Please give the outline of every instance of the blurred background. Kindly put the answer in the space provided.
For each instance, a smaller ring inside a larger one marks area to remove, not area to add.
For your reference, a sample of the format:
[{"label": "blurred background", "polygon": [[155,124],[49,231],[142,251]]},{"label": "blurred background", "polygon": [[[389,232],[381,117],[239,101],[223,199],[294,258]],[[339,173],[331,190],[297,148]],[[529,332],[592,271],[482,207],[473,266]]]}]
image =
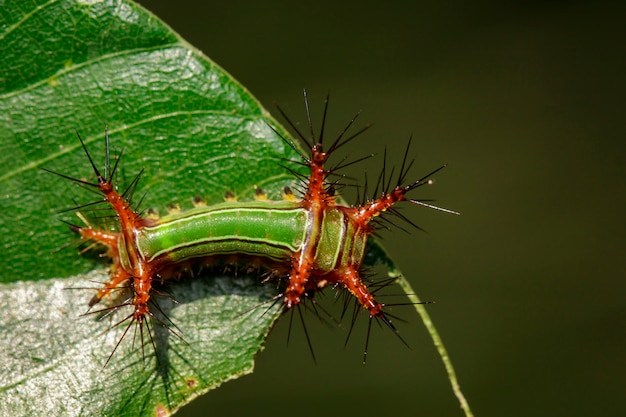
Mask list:
[{"label": "blurred background", "polygon": [[[447,162],[435,185],[416,193],[416,197],[437,199],[438,204],[462,212],[458,217],[416,207],[405,207],[403,213],[429,232],[383,232],[383,243],[423,300],[436,300],[428,309],[447,346],[468,400],[476,416],[626,416],[626,300],[625,265],[626,151],[624,2],[413,2],[410,6],[372,1],[260,2],[147,1],[143,4],[242,83],[276,116],[275,101],[296,119],[305,121],[301,93],[307,87],[315,116],[319,121],[324,95],[331,93],[328,136],[335,133],[360,109],[360,122],[375,124],[348,152],[355,158],[376,151],[379,156],[351,168],[349,173],[360,180],[365,170],[374,178],[379,172],[385,145],[391,162],[399,164],[409,135],[414,136],[415,178]],[[313,318],[308,321],[318,363],[313,362],[299,324],[286,347],[288,320],[281,320],[259,356],[255,373],[228,383],[180,411],[179,416],[296,415],[300,417],[332,415],[397,415],[462,416],[442,365],[423,326],[411,308],[393,310],[408,321],[398,326],[412,349],[406,349],[386,328],[372,333],[367,366],[360,365],[366,328],[357,327],[347,348],[343,348],[347,328],[329,329]]]}]

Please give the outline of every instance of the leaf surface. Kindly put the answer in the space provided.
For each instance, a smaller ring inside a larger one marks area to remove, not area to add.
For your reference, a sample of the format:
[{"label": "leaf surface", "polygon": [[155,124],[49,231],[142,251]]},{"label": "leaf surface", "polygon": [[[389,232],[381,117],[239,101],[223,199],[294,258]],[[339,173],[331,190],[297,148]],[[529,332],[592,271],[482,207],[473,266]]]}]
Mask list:
[{"label": "leaf surface", "polygon": [[80,179],[94,181],[94,174],[75,134],[79,131],[100,170],[103,166],[105,125],[117,155],[123,152],[118,177],[119,184],[129,184],[138,172],[145,169],[135,196],[144,196],[141,206],[164,212],[169,203],[189,209],[196,194],[210,203],[220,201],[227,190],[244,200],[252,198],[256,186],[266,189],[270,198],[278,199],[283,186],[293,182],[293,176],[279,165],[286,159],[295,159],[295,154],[267,125],[283,130],[239,83],[185,42],[154,16],[137,5],[121,1],[83,2],[70,0],[53,2],[5,2],[0,13],[0,209],[0,231],[4,260],[0,273],[1,291],[0,348],[3,366],[0,370],[0,415],[92,415],[135,416],[175,410],[194,397],[230,379],[252,371],[253,359],[279,312],[276,307],[263,314],[246,313],[273,294],[252,279],[212,276],[171,286],[171,296],[178,304],[163,298],[159,304],[173,320],[184,340],[156,325],[153,329],[159,363],[150,344],[142,352],[140,335],[131,330],[106,368],[102,368],[126,328],[123,324],[110,330],[128,311],[108,317],[96,314],[81,317],[98,283],[107,279],[106,262],[96,256],[79,256],[76,247],[57,250],[76,238],[58,218],[81,225],[72,212],[57,214],[62,210],[95,201],[98,197],[73,183],[39,169],[45,168]]},{"label": "leaf surface", "polygon": [[[219,202],[227,190],[244,200],[251,199],[259,186],[273,199],[279,199],[282,188],[295,180],[283,166],[302,172],[296,153],[272,131],[270,124],[287,137],[283,129],[245,88],[147,11],[129,1],[7,0],[0,9],[0,238],[4,259],[0,274],[0,415],[129,416],[167,415],[201,394],[230,379],[252,372],[254,358],[280,311],[280,306],[249,311],[273,296],[273,289],[246,277],[222,277],[211,272],[200,279],[173,284],[159,304],[176,325],[171,333],[159,326],[150,329],[156,345],[141,348],[142,337],[131,328],[108,365],[103,367],[126,329],[125,325],[114,326],[130,312],[83,315],[95,288],[107,278],[106,262],[96,256],[78,256],[75,247],[58,250],[75,238],[59,219],[80,224],[70,211],[59,215],[61,210],[93,202],[97,197],[73,183],[39,169],[46,168],[81,180],[93,181],[93,172],[74,133],[78,130],[99,168],[104,165],[103,138],[106,125],[117,157],[123,153],[118,174],[119,184],[128,184],[143,170],[135,195],[142,200],[141,207],[164,211],[170,203],[186,209],[197,194],[209,203]],[[447,355],[422,305],[416,305],[446,365],[450,379],[467,415],[472,415],[462,397]],[[368,265],[383,262],[408,293],[414,293],[381,248],[374,243],[365,259]]]}]

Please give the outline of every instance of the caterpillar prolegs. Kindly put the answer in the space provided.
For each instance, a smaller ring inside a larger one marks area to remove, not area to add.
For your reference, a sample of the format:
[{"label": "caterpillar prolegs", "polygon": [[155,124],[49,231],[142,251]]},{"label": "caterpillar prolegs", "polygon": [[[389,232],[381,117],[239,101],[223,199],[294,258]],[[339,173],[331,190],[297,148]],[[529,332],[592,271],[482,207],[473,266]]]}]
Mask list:
[{"label": "caterpillar prolegs", "polygon": [[91,182],[52,172],[94,190],[103,197],[97,203],[105,203],[114,210],[118,226],[116,231],[102,230],[85,221],[85,226],[69,225],[84,240],[103,245],[112,261],[110,278],[89,301],[90,308],[121,287],[128,287],[132,294],[128,300],[111,308],[129,307],[131,311],[116,325],[128,323],[111,357],[133,324],[138,326],[143,341],[144,325],[154,346],[148,318],[164,324],[152,311],[151,300],[155,293],[155,283],[177,277],[181,266],[211,264],[237,258],[261,265],[270,272],[269,276],[284,281],[283,289],[275,298],[287,311],[297,307],[324,287],[333,286],[346,289],[369,314],[370,319],[380,320],[403,341],[384,308],[367,286],[361,269],[369,236],[376,230],[376,220],[385,213],[395,214],[406,220],[393,206],[402,201],[451,213],[455,212],[407,197],[408,192],[431,182],[431,177],[444,167],[438,168],[416,181],[405,183],[412,164],[405,155],[395,181],[382,172],[372,198],[364,194],[362,203],[352,206],[340,205],[335,196],[339,183],[328,180],[337,168],[326,167],[331,154],[360,134],[365,128],[347,137],[347,132],[354,122],[354,117],[328,147],[322,142],[328,106],[326,98],[319,136],[315,136],[305,93],[305,102],[310,133],[310,139],[301,133],[280,108],[280,112],[310,150],[309,154],[302,153],[293,141],[277,134],[301,156],[299,163],[309,168],[308,177],[293,172],[300,179],[303,193],[299,200],[287,187],[283,201],[256,200],[247,202],[237,202],[229,194],[224,203],[207,206],[197,199],[194,209],[169,214],[159,218],[141,213],[131,206],[131,198],[141,174],[137,175],[125,191],[119,192],[114,180],[120,158],[111,161],[108,132],[104,133],[106,150],[104,172],[97,167],[82,139],[78,136],[97,181]]}]

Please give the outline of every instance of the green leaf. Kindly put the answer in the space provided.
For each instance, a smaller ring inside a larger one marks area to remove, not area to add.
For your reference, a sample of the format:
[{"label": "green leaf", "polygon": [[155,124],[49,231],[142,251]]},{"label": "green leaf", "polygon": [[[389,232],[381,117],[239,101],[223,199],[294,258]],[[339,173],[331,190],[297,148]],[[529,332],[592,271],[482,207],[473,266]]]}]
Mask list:
[{"label": "green leaf", "polygon": [[[135,195],[145,195],[141,206],[163,211],[171,202],[189,209],[192,198],[198,194],[210,203],[220,201],[227,190],[244,200],[252,198],[256,185],[277,200],[284,185],[292,184],[294,178],[281,164],[301,172],[301,167],[284,160],[298,160],[294,150],[282,142],[267,124],[285,132],[242,86],[147,11],[128,1],[5,1],[0,11],[0,132],[0,232],[4,261],[0,276],[0,415],[131,416],[166,415],[221,383],[252,371],[254,355],[262,348],[262,342],[280,313],[280,305],[260,314],[255,307],[272,296],[272,289],[249,278],[221,277],[213,274],[198,280],[170,285],[171,299],[164,297],[159,304],[176,325],[171,333],[157,325],[151,329],[161,362],[156,361],[152,346],[141,347],[141,338],[132,328],[107,366],[103,367],[126,329],[125,325],[115,326],[125,315],[85,315],[88,300],[107,275],[105,261],[94,256],[79,256],[75,247],[58,250],[75,238],[58,218],[78,224],[71,212],[59,215],[58,211],[94,201],[94,195],[72,183],[40,170],[44,168],[91,181],[94,175],[73,131],[79,131],[98,165],[102,165],[104,129],[107,125],[114,149],[123,154],[118,180],[128,185],[141,169],[145,170]],[[455,386],[454,370],[423,307],[416,306],[434,339]],[[393,276],[400,276],[385,253],[374,243],[368,255],[367,264],[385,263]],[[402,277],[399,282],[410,293],[414,293]]]},{"label": "green leaf", "polygon": [[[277,124],[246,90],[215,64],[193,49],[147,11],[127,2],[83,2],[73,1],[47,2],[24,9],[23,1],[3,6],[0,67],[2,151],[0,155],[0,181],[2,185],[0,230],[5,238],[11,238],[3,246],[6,264],[1,273],[3,282],[42,279],[80,273],[93,266],[93,262],[70,251],[52,252],[68,240],[67,228],[53,219],[58,211],[72,206],[73,199],[80,203],[93,202],[93,197],[68,182],[38,170],[44,167],[75,176],[92,178],[90,168],[74,132],[79,131],[101,165],[103,144],[104,128],[107,124],[114,148],[124,151],[122,181],[128,183],[142,168],[146,170],[137,195],[148,190],[142,207],[164,208],[168,203],[179,203],[183,207],[190,206],[191,198],[198,193],[209,201],[219,201],[228,189],[243,198],[252,196],[254,185],[266,188],[278,198],[281,186],[292,182],[292,176],[276,162],[283,158],[293,158],[295,153],[272,132],[267,123]],[[36,261],[34,254],[49,257],[47,262]]]},{"label": "green leaf", "polygon": [[187,282],[172,286],[171,295],[179,304],[161,300],[160,307],[184,332],[182,340],[160,326],[153,326],[153,334],[160,361],[156,362],[152,346],[147,342],[144,359],[137,335],[130,334],[121,344],[105,369],[105,363],[125,329],[121,326],[107,331],[109,326],[119,320],[119,316],[98,321],[93,317],[78,318],[85,310],[85,301],[94,294],[92,290],[72,289],[88,286],[107,277],[103,271],[95,271],[79,277],[2,285],[0,331],[3,366],[0,372],[0,414],[10,416],[34,415],[141,416],[161,415],[156,410],[174,410],[197,396],[232,378],[251,372],[255,356],[272,322],[280,312],[275,308],[264,316],[248,309],[270,296],[268,287],[262,288],[252,280],[215,277],[210,280]]},{"label": "green leaf", "polygon": [[163,211],[172,202],[189,209],[192,198],[198,194],[209,202],[221,201],[227,189],[244,200],[252,197],[256,185],[265,189],[271,198],[278,199],[283,186],[293,182],[293,176],[279,165],[285,159],[295,159],[296,155],[267,125],[280,126],[238,82],[186,43],[150,13],[129,2],[87,2],[69,1],[29,3],[17,1],[4,3],[0,14],[0,159],[0,231],[4,261],[0,276],[1,309],[0,328],[0,349],[3,365],[0,371],[0,415],[153,415],[160,411],[172,411],[199,395],[227,380],[252,371],[254,357],[280,311],[245,313],[271,296],[271,290],[250,279],[225,279],[217,276],[171,286],[171,295],[178,305],[161,299],[161,306],[180,329],[184,341],[156,325],[153,329],[156,347],[164,359],[158,364],[150,344],[142,351],[139,335],[128,334],[106,368],[102,368],[125,329],[124,325],[107,330],[125,316],[99,317],[92,315],[80,317],[99,282],[106,280],[105,262],[97,257],[79,256],[76,247],[57,250],[76,238],[59,219],[81,223],[72,213],[56,214],[61,210],[94,201],[94,195],[71,182],[42,171],[42,167],[75,177],[93,180],[93,173],[74,132],[78,129],[98,165],[102,166],[104,129],[107,124],[113,148],[123,152],[119,182],[127,185],[141,169],[145,170],[136,195],[145,195],[142,205]]}]

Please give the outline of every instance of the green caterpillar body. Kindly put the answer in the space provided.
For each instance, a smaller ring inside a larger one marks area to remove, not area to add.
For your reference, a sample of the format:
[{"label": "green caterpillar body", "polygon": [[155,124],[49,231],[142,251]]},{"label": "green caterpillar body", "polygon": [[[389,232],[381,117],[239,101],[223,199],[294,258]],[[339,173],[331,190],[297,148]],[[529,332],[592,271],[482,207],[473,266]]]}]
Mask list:
[{"label": "green caterpillar body", "polygon": [[[133,324],[138,324],[142,335],[148,317],[158,320],[149,306],[157,282],[167,280],[176,275],[173,271],[183,269],[188,265],[246,260],[254,265],[261,265],[285,283],[284,290],[275,298],[282,301],[285,310],[290,310],[321,289],[329,285],[346,289],[370,315],[384,323],[399,337],[396,329],[384,311],[384,305],[376,300],[364,281],[361,269],[368,239],[375,229],[373,220],[386,212],[398,214],[392,206],[403,201],[453,213],[418,200],[407,199],[406,194],[416,188],[431,183],[430,177],[442,167],[416,181],[403,185],[411,164],[403,161],[395,186],[391,186],[391,179],[382,174],[379,182],[383,191],[377,198],[365,198],[363,204],[350,207],[339,204],[335,197],[336,184],[326,181],[332,171],[324,166],[330,154],[355,136],[341,139],[353,120],[326,150],[321,140],[310,137],[310,155],[300,155],[311,172],[304,183],[306,190],[301,199],[297,199],[289,189],[285,190],[284,201],[267,201],[261,192],[255,201],[237,202],[229,195],[226,202],[210,206],[196,200],[196,207],[185,212],[175,212],[159,218],[144,216],[132,208],[129,195],[117,191],[113,178],[119,159],[111,170],[108,135],[105,135],[106,148],[105,175],[101,174],[80,139],[98,181],[93,183],[58,174],[63,177],[96,189],[108,205],[115,211],[119,228],[114,232],[99,229],[86,222],[87,226],[70,226],[83,239],[104,245],[113,262],[110,279],[89,302],[90,307],[100,302],[104,297],[122,287],[130,288],[133,297],[113,308],[131,307],[132,312],[119,323],[128,322],[124,336]],[[128,189],[134,189],[139,179],[138,175]],[[297,150],[292,141],[282,139]],[[328,101],[323,113],[325,119]]]}]

